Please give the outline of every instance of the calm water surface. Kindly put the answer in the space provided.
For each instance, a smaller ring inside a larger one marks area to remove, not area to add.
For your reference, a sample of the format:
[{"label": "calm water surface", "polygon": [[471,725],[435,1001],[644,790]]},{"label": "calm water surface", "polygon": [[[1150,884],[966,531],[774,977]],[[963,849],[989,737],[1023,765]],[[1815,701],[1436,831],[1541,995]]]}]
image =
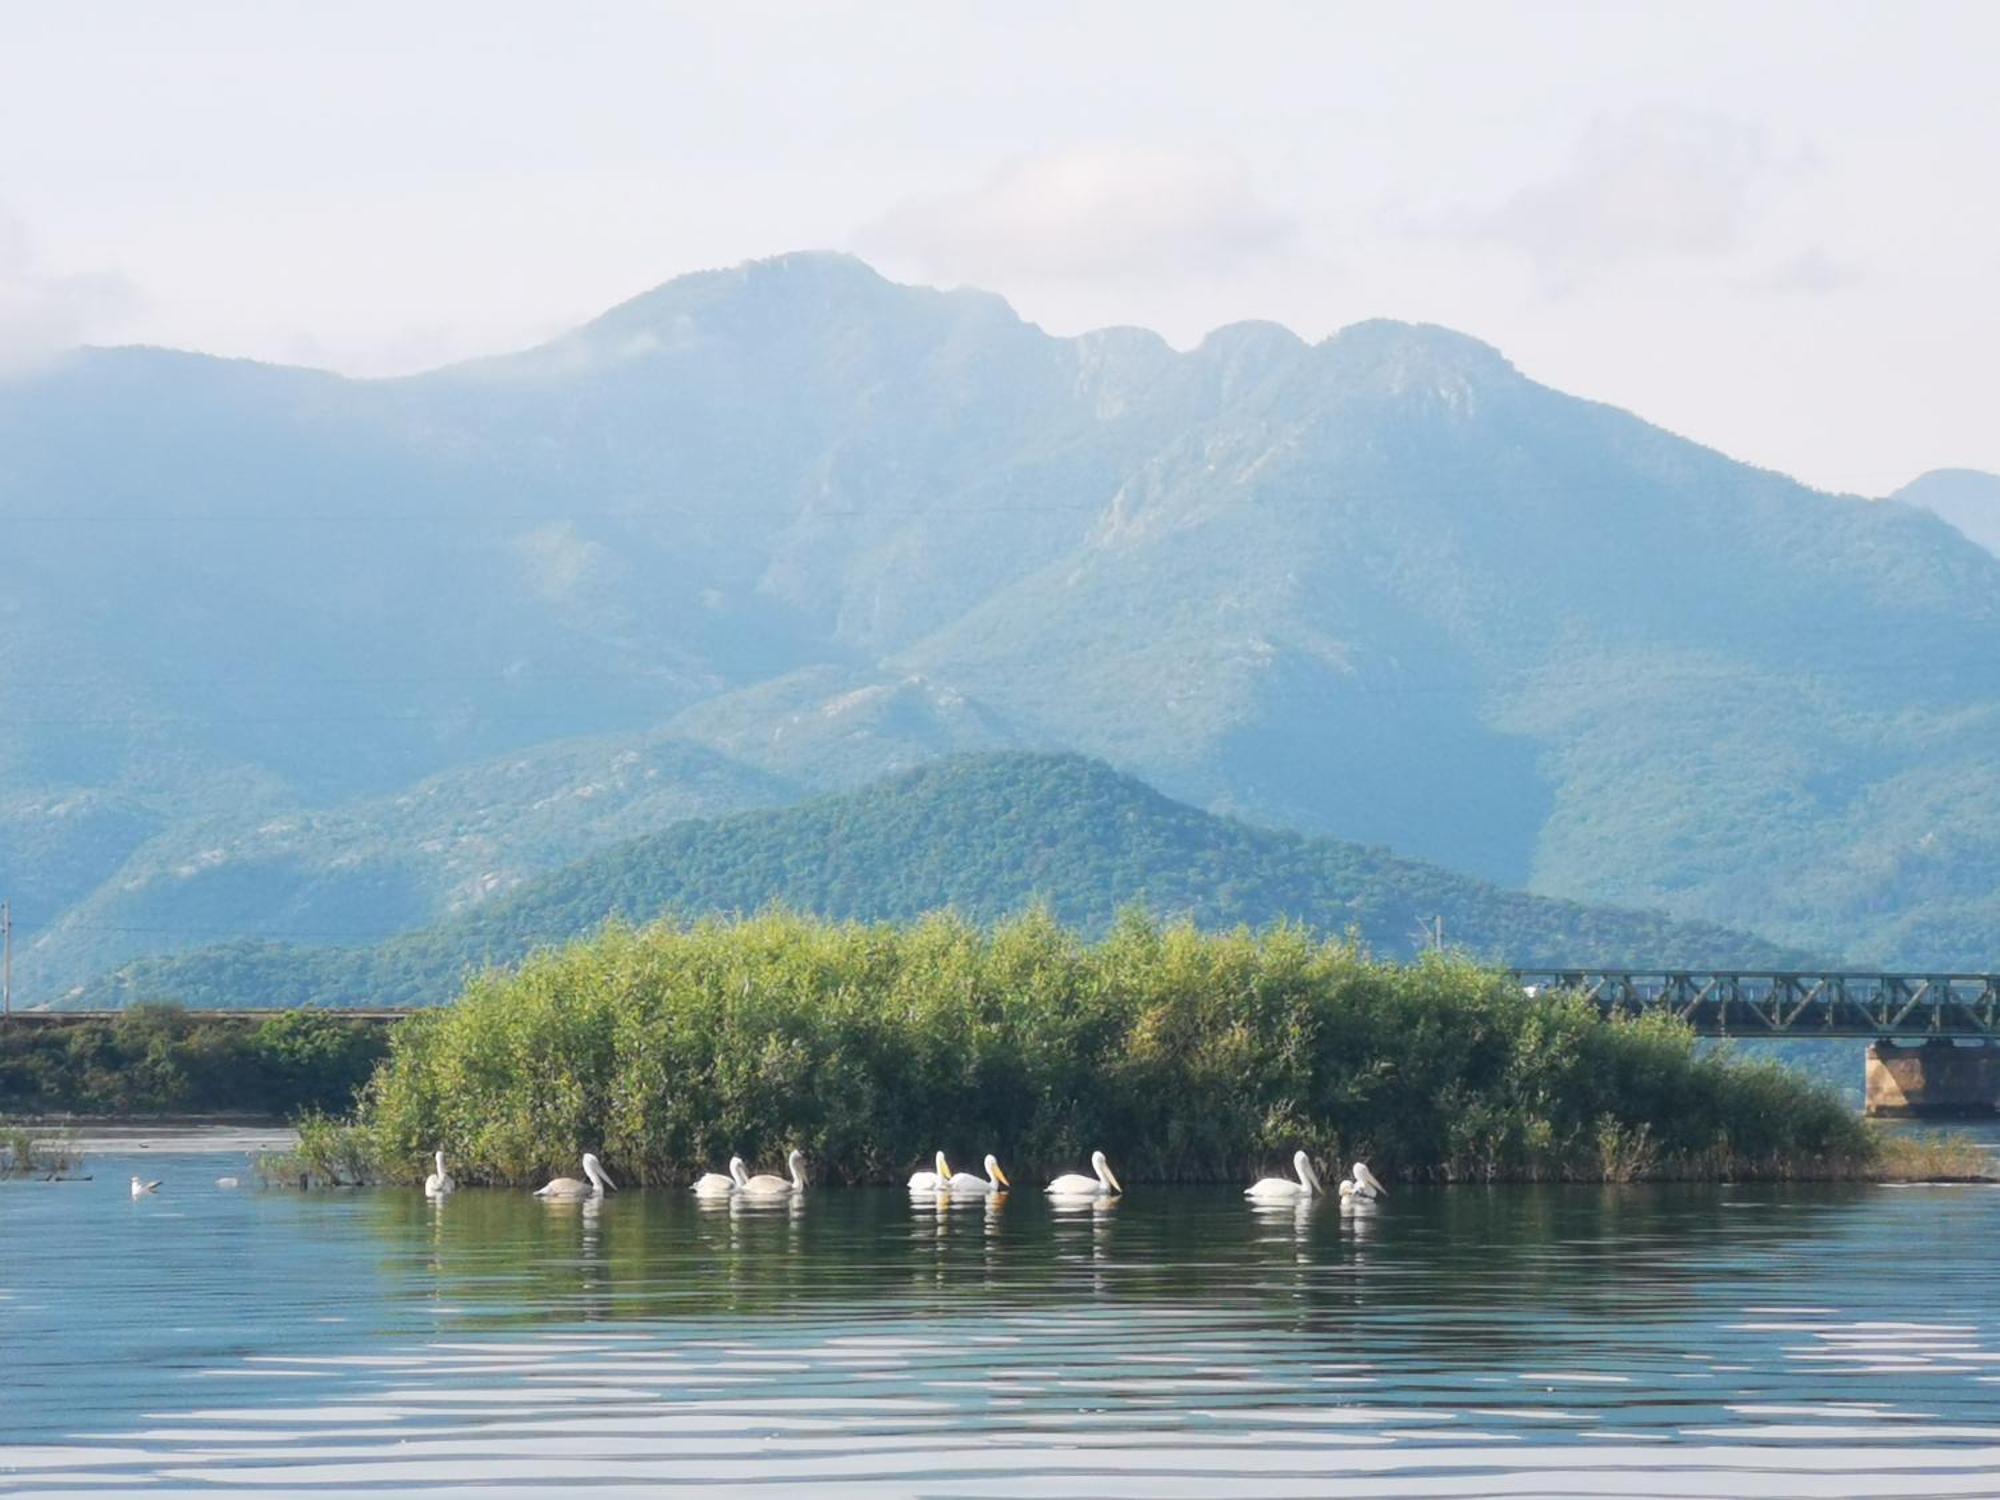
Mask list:
[{"label": "calm water surface", "polygon": [[[217,1190],[228,1158],[92,1158],[90,1184],[0,1184],[0,1493],[68,1495],[115,1492],[658,1493],[662,1488],[767,1495],[776,1484],[851,1495],[1397,1495],[1925,1496],[2000,1494],[2000,1188],[1498,1188],[1399,1192],[1372,1215],[1250,1208],[1236,1191],[1136,1188],[1116,1207],[1055,1213],[1037,1193],[943,1209],[892,1192],[816,1190],[798,1207],[702,1209],[685,1193],[620,1193],[598,1208],[542,1204],[521,1193],[465,1191],[439,1207],[408,1191],[325,1194]],[[129,1199],[131,1171],[166,1179],[158,1198]]]}]

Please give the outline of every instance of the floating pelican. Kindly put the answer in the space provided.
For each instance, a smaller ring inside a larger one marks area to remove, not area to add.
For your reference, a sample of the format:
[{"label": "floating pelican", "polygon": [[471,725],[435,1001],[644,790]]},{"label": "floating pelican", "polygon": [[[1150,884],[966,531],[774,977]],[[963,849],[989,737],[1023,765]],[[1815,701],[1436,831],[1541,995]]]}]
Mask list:
[{"label": "floating pelican", "polygon": [[216,1179],[215,1186],[219,1189],[235,1189],[241,1186],[238,1178],[234,1176],[224,1176]]},{"label": "floating pelican", "polygon": [[161,1186],[161,1180],[145,1181],[135,1174],[131,1179],[130,1190],[132,1197],[136,1198],[157,1192]]},{"label": "floating pelican", "polygon": [[789,1179],[771,1174],[761,1174],[748,1178],[741,1186],[741,1194],[753,1197],[777,1197],[803,1193],[807,1185],[805,1170],[805,1159],[801,1151],[794,1149],[788,1156]]},{"label": "floating pelican", "polygon": [[1246,1196],[1269,1200],[1285,1200],[1306,1199],[1325,1191],[1305,1150],[1299,1150],[1294,1153],[1293,1164],[1298,1176],[1298,1181],[1277,1177],[1263,1178],[1246,1190]]},{"label": "floating pelican", "polygon": [[1374,1207],[1379,1198],[1386,1197],[1386,1191],[1364,1163],[1356,1162],[1351,1170],[1351,1176],[1339,1184],[1340,1201],[1343,1212],[1351,1212]]},{"label": "floating pelican", "polygon": [[[989,1154],[984,1157],[985,1177],[964,1171],[949,1175],[944,1187],[953,1194],[970,1195],[990,1195],[1005,1191],[1011,1184],[994,1156]],[[940,1165],[942,1168],[942,1153],[940,1153]]]},{"label": "floating pelican", "polygon": [[534,1196],[550,1199],[600,1199],[607,1188],[615,1190],[616,1185],[603,1170],[595,1154],[585,1152],[582,1157],[582,1165],[587,1181],[566,1177],[556,1178],[535,1191]]},{"label": "floating pelican", "polygon": [[1102,1150],[1095,1150],[1090,1158],[1095,1177],[1074,1173],[1062,1175],[1050,1182],[1045,1191],[1051,1195],[1071,1197],[1106,1197],[1122,1194],[1122,1187],[1111,1170]]},{"label": "floating pelican", "polygon": [[441,1149],[435,1152],[435,1171],[426,1178],[424,1185],[424,1194],[430,1198],[441,1198],[455,1190],[456,1184],[447,1171],[444,1153]]},{"label": "floating pelican", "polygon": [[946,1190],[953,1175],[944,1152],[940,1149],[935,1156],[935,1170],[915,1172],[908,1180],[908,1190],[913,1193],[932,1193]]},{"label": "floating pelican", "polygon": [[747,1171],[745,1164],[740,1156],[732,1156],[728,1164],[727,1175],[708,1171],[693,1183],[693,1190],[697,1195],[705,1197],[725,1197],[737,1191],[746,1181]]},{"label": "floating pelican", "polygon": [[1351,1169],[1350,1176],[1354,1186],[1353,1191],[1355,1196],[1371,1199],[1386,1198],[1387,1194],[1386,1190],[1364,1162],[1355,1162]]}]

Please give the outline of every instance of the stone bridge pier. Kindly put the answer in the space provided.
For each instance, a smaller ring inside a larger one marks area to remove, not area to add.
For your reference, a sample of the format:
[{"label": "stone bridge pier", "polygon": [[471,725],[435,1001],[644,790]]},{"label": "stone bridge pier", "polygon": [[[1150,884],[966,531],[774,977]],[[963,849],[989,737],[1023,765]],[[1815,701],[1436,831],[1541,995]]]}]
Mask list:
[{"label": "stone bridge pier", "polygon": [[1963,1046],[1944,1038],[1931,1038],[1913,1045],[1878,1039],[1867,1049],[1865,1111],[1870,1117],[1963,1119],[1992,1116],[2000,1109],[2000,1046],[1986,1041]]}]

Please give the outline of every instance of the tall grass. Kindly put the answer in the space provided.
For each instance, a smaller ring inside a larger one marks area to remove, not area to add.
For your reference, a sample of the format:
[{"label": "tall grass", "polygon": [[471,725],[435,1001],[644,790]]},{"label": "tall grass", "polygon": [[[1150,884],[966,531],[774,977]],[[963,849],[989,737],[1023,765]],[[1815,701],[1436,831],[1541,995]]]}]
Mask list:
[{"label": "tall grass", "polygon": [[335,1119],[317,1111],[301,1117],[295,1124],[299,1139],[291,1150],[258,1154],[253,1164],[257,1178],[266,1186],[295,1187],[303,1189],[375,1185],[386,1180],[374,1132],[364,1125]]},{"label": "tall grass", "polygon": [[17,1125],[0,1129],[0,1177],[30,1177],[59,1178],[69,1174],[83,1160],[73,1132],[63,1131],[52,1133],[46,1130]]},{"label": "tall grass", "polygon": [[441,1145],[461,1180],[518,1183],[566,1169],[593,1149],[626,1181],[672,1184],[735,1153],[766,1162],[803,1147],[822,1181],[895,1181],[939,1146],[968,1155],[991,1150],[1024,1175],[1077,1167],[1102,1146],[1126,1181],[1235,1180],[1303,1146],[1327,1163],[1365,1158],[1379,1170],[1434,1180],[1851,1175],[1873,1157],[1867,1132],[1834,1097],[1775,1066],[1700,1055],[1688,1029],[1660,1019],[1605,1023],[1581,997],[1524,994],[1503,976],[1445,955],[1397,966],[1295,927],[1214,935],[1128,913],[1102,942],[1087,944],[1043,914],[984,930],[947,915],[907,925],[832,924],[774,912],[746,921],[621,928],[475,980],[455,1006],[402,1024],[364,1099],[361,1127],[388,1174],[414,1180]]}]

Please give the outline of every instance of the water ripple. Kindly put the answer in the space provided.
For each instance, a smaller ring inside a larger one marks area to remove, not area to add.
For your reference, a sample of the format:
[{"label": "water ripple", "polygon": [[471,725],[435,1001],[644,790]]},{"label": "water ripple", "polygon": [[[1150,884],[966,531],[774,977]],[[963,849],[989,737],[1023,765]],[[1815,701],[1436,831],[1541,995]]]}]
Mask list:
[{"label": "water ripple", "polygon": [[[215,1193],[213,1160],[149,1160],[167,1183],[159,1203],[126,1201],[113,1163],[90,1185],[0,1192],[0,1344],[12,1357],[0,1428],[0,1491],[15,1496],[203,1491],[410,1494],[493,1487],[638,1495],[668,1484],[767,1496],[775,1483],[835,1495],[1467,1495],[1856,1496],[1975,1495],[2000,1491],[2000,1272],[1985,1251],[2000,1230],[2000,1194],[1824,1189],[1465,1190],[1403,1193],[1363,1224],[1330,1211],[1251,1213],[1234,1193],[1160,1189],[1071,1213],[1026,1194],[960,1212],[890,1194],[822,1192],[775,1211],[702,1208],[678,1195],[626,1193],[595,1209],[552,1210],[519,1194],[465,1192],[441,1207],[402,1193]],[[1923,1275],[1902,1273],[1920,1245]]]}]

